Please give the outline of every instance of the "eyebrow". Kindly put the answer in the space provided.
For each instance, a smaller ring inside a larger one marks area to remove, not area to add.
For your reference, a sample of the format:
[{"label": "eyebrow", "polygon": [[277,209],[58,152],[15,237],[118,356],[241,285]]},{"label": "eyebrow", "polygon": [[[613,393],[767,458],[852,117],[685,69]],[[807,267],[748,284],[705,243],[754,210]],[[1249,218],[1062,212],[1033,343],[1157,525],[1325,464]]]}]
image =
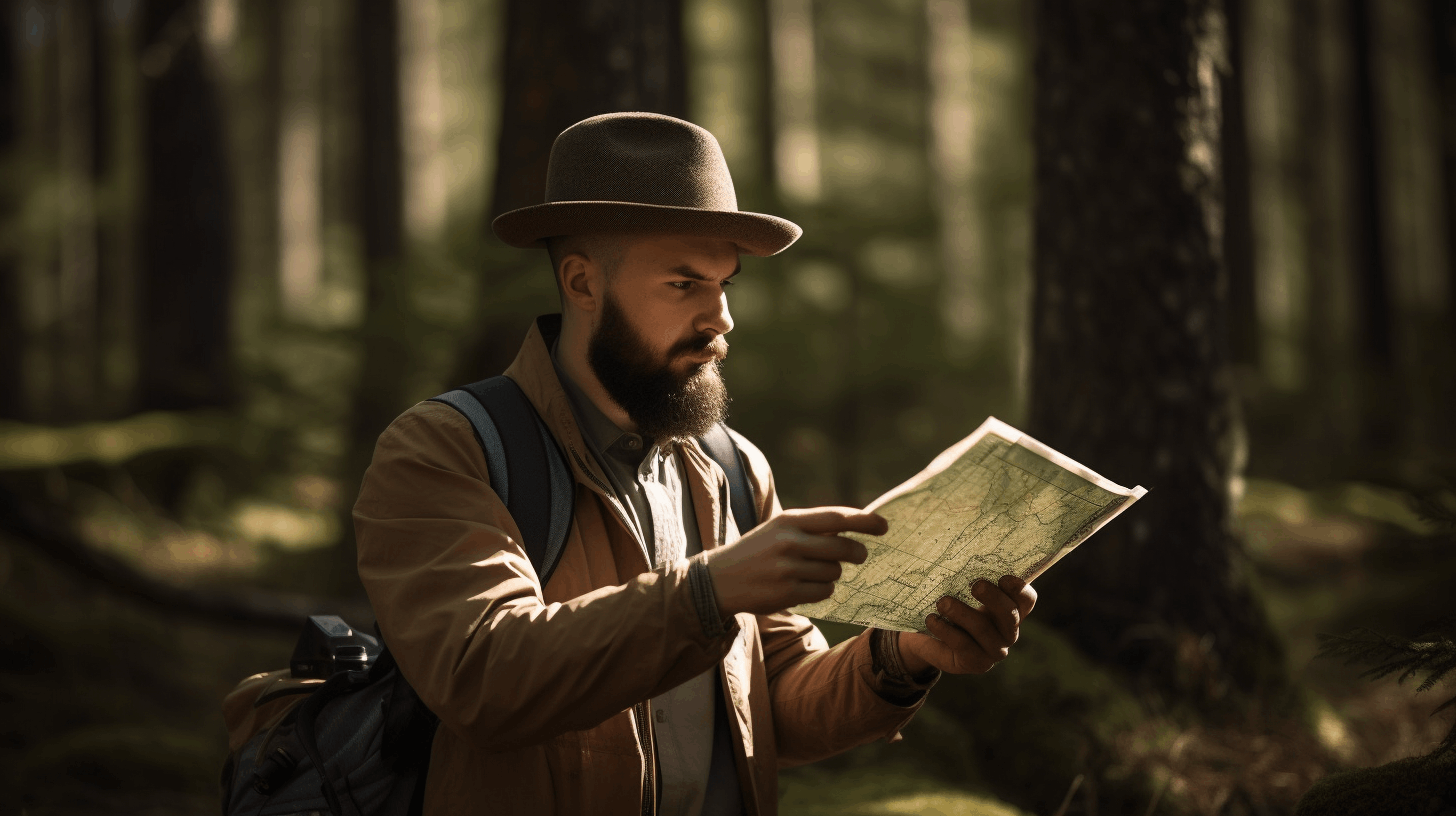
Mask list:
[{"label": "eyebrow", "polygon": [[[670,270],[672,273],[695,280],[706,282],[714,282],[714,279],[700,272],[688,264],[682,264]],[[736,264],[732,273],[723,280],[727,280],[737,275],[741,270],[741,258]]]}]

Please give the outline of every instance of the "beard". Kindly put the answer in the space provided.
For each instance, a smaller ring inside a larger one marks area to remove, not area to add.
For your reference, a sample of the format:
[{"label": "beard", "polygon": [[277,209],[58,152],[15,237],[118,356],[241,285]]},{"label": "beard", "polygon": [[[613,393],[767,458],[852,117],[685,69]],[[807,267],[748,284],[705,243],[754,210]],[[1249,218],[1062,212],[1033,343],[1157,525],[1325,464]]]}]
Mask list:
[{"label": "beard", "polygon": [[[699,335],[678,341],[667,352],[664,359],[658,360],[644,339],[628,322],[625,314],[609,291],[604,298],[601,322],[589,340],[588,363],[607,392],[625,411],[642,435],[656,442],[701,436],[726,417],[729,400],[720,372],[720,363],[728,344],[718,335]],[[682,354],[703,352],[710,349],[717,353],[717,358],[693,367],[684,375],[675,374],[671,368],[672,361]]]}]

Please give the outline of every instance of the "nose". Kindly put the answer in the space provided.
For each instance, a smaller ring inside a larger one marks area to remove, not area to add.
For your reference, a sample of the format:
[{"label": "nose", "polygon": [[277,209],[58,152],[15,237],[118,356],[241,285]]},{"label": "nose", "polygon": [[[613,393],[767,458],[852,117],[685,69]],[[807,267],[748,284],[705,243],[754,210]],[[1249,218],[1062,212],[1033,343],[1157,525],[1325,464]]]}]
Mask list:
[{"label": "nose", "polygon": [[716,335],[723,335],[731,331],[734,325],[729,309],[726,293],[720,289],[710,308],[706,309],[700,316],[695,327],[699,333],[711,332]]}]

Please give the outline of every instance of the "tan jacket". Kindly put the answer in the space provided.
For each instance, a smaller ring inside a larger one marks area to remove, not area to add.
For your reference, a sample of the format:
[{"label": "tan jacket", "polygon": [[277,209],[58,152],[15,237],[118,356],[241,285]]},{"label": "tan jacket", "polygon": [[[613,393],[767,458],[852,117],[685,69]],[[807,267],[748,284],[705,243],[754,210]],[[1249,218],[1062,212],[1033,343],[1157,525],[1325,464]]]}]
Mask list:
[{"label": "tan jacket", "polygon": [[[808,619],[785,612],[771,615],[738,614],[725,635],[709,638],[693,604],[688,559],[651,569],[607,480],[588,452],[550,358],[546,332],[559,325],[545,317],[534,326],[507,374],[520,385],[568,456],[575,479],[575,516],[560,560],[546,587],[541,587],[510,515],[491,488],[484,458],[467,420],[446,405],[423,401],[402,414],[381,436],[354,511],[360,575],[392,652],[405,676],[441,721],[433,747],[425,800],[425,814],[647,814],[654,813],[650,698],[718,665],[727,697],[744,802],[754,813],[777,813],[777,768],[811,762],[879,738],[894,740],[919,705],[897,706],[875,694],[868,631],[831,649]],[[739,536],[726,507],[727,478],[693,441],[681,449],[704,549],[722,546]],[[781,512],[767,461],[754,447],[743,446],[761,519]]]}]

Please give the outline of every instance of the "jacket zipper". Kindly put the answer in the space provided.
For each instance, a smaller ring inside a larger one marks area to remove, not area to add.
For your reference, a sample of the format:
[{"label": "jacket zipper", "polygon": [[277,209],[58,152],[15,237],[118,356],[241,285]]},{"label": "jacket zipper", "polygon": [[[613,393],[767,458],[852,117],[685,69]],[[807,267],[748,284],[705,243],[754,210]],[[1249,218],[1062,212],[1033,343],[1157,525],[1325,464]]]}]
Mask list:
[{"label": "jacket zipper", "polygon": [[[639,545],[640,551],[644,556],[648,570],[653,567],[652,559],[648,551],[646,543],[634,531],[634,526],[623,512],[619,510],[613,502],[608,501],[608,505],[616,519],[621,522],[624,527]],[[608,497],[614,497],[615,493],[613,489],[604,484],[591,473],[574,447],[568,445],[568,449],[583,473]]]},{"label": "jacket zipper", "polygon": [[645,701],[634,704],[634,710],[640,742],[644,748],[645,766],[645,783],[642,802],[642,816],[653,816],[656,812],[656,769],[655,754],[650,727],[648,705]]}]

